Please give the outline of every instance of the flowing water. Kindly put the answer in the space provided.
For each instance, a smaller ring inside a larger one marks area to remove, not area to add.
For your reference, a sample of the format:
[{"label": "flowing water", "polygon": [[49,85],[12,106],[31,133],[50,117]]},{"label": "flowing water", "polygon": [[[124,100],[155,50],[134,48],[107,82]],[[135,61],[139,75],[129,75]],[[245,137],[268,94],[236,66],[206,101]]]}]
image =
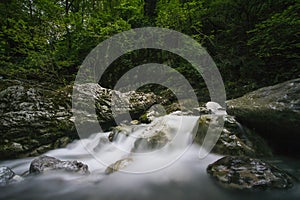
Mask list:
[{"label": "flowing water", "polygon": [[[125,127],[123,130],[128,131],[129,136],[123,133],[118,135],[112,143],[107,140],[109,133],[99,133],[92,135],[88,138],[75,141],[66,147],[47,152],[45,155],[52,156],[62,160],[78,160],[88,165],[91,175],[82,175],[59,172],[45,173],[44,175],[27,177],[24,181],[18,184],[14,184],[0,188],[0,199],[83,199],[87,200],[106,199],[153,199],[157,200],[162,199],[223,199],[227,200],[232,199],[286,199],[291,200],[296,199],[300,199],[300,187],[298,183],[293,189],[282,191],[238,191],[221,188],[206,172],[207,166],[220,158],[220,155],[210,154],[201,160],[199,157],[200,146],[192,143],[194,130],[197,123],[198,117],[186,116],[166,115],[168,116],[158,118],[148,125],[134,125]],[[25,158],[0,162],[0,166],[7,166],[13,169],[17,174],[21,174],[29,169],[29,165],[33,158]],[[167,133],[167,137],[170,141],[165,144],[155,148],[149,146],[146,139],[139,142],[136,141],[142,137],[147,138],[158,131]],[[104,173],[107,166],[121,159],[131,157],[133,162],[120,171],[108,175]]]}]

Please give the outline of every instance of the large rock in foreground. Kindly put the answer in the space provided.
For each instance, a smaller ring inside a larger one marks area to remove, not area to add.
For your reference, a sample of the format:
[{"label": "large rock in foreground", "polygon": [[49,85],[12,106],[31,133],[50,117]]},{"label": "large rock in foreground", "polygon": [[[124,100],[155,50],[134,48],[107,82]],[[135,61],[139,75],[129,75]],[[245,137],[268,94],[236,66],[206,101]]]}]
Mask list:
[{"label": "large rock in foreground", "polygon": [[266,139],[271,146],[278,152],[296,156],[300,156],[300,144],[299,146],[300,137],[300,79],[296,79],[269,87],[265,87],[247,94],[242,97],[227,102],[228,107],[227,112],[232,115],[236,116],[237,120],[248,127],[253,129]]},{"label": "large rock in foreground", "polygon": [[209,174],[216,178],[219,183],[226,187],[237,189],[258,189],[262,190],[269,189],[287,189],[293,187],[293,179],[285,172],[270,164],[264,162],[260,160],[246,157],[238,157],[228,156],[222,158],[214,163],[208,166],[207,171]]},{"label": "large rock in foreground", "polygon": [[39,174],[48,171],[56,170],[60,170],[68,172],[74,172],[82,174],[89,174],[88,166],[87,165],[77,161],[76,160],[72,161],[62,161],[53,157],[47,156],[40,156],[32,161],[30,165],[29,173],[32,174]]},{"label": "large rock in foreground", "polygon": [[[75,120],[79,121],[84,127],[90,123],[100,123],[104,130],[110,128],[114,122],[114,118],[118,118],[121,120],[122,115],[126,112],[136,115],[136,118],[154,104],[158,102],[159,98],[153,94],[147,94],[135,92],[123,93],[104,88],[97,84],[90,84],[90,83],[79,85],[74,89],[77,95],[77,103],[85,104],[87,99],[93,97],[96,109],[97,121],[91,121],[89,117],[89,113],[85,113],[85,110],[72,109],[72,96],[73,88],[71,85],[59,89],[49,83],[38,84],[14,80],[0,80],[0,159],[9,159],[19,157],[36,156],[55,148],[64,147],[75,138],[78,138],[74,123]],[[113,114],[111,110],[112,105],[111,98],[113,94],[117,102],[123,103],[124,98],[127,101],[126,108],[122,107]],[[73,113],[82,113],[82,119],[72,117]],[[87,136],[97,130],[88,129]]]}]

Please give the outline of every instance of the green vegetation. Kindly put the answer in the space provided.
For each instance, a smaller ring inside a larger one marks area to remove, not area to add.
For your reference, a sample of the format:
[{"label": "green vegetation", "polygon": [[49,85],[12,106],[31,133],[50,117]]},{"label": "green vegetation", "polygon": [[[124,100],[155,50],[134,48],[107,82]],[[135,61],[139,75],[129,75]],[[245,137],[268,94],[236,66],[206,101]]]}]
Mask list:
[{"label": "green vegetation", "polygon": [[[7,78],[18,78],[48,81],[56,82],[60,84],[67,84],[73,81],[78,69],[85,57],[97,44],[115,34],[133,28],[149,26],[155,26],[173,29],[191,36],[205,47],[216,62],[223,77],[229,98],[239,96],[244,93],[262,86],[272,84],[297,77],[300,73],[299,58],[299,51],[300,4],[298,0],[279,0],[267,1],[251,0],[247,1],[241,0],[98,0],[2,0],[0,4],[0,75]],[[192,71],[187,62],[175,55],[161,51],[148,49],[133,52],[123,56],[114,62],[108,71],[105,79],[101,80],[101,85],[112,88],[117,79],[129,69],[135,66],[153,61],[169,64],[186,76],[200,96],[205,84],[199,80],[199,76]]]}]

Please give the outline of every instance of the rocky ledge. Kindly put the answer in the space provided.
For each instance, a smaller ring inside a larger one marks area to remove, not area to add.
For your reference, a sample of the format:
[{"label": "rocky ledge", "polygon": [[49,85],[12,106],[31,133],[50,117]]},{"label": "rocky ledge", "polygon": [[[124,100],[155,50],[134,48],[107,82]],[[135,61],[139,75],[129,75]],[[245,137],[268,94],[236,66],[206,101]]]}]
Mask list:
[{"label": "rocky ledge", "polygon": [[[16,80],[6,80],[0,79],[0,159],[10,159],[20,157],[37,156],[51,149],[67,146],[67,144],[78,137],[74,123],[75,119],[83,126],[89,125],[89,123],[100,123],[103,128],[110,128],[114,123],[114,118],[120,118],[125,112],[129,112],[132,116],[137,118],[144,112],[154,104],[161,100],[152,93],[147,94],[135,92],[124,93],[104,88],[97,84],[85,84],[77,85],[73,88],[76,93],[77,103],[83,105],[87,103],[87,99],[94,99],[94,103],[96,108],[97,122],[91,121],[89,113],[81,110],[72,109],[72,98],[73,86],[70,85],[63,88],[52,87],[51,84],[40,84],[32,83]],[[115,103],[123,105],[125,100],[126,105],[123,109],[112,112],[112,105],[111,98],[114,94]],[[84,116],[81,119],[72,117],[73,113],[82,113],[76,116]],[[89,129],[88,135],[96,130]]]},{"label": "rocky ledge", "polygon": [[290,175],[274,166],[265,162],[261,160],[245,157],[226,156],[220,159],[214,163],[209,165],[206,171],[212,176],[223,186],[235,189],[257,189],[261,190],[270,189],[287,189],[292,187],[294,180]]}]

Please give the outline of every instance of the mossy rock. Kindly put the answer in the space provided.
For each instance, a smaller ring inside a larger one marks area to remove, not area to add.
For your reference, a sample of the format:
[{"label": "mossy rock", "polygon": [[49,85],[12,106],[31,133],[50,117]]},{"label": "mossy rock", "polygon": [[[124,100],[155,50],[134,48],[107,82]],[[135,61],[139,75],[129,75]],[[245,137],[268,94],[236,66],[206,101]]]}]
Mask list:
[{"label": "mossy rock", "polygon": [[120,170],[125,168],[134,161],[133,160],[132,158],[124,158],[126,159],[122,159],[117,161],[106,168],[105,173],[107,174],[111,174],[115,172],[120,171]]},{"label": "mossy rock", "polygon": [[[222,130],[221,134],[217,142],[213,148],[211,152],[223,155],[245,156],[260,157],[268,157],[272,156],[272,151],[264,140],[258,135],[254,133],[254,132],[238,123],[233,116],[225,115],[221,117],[224,119],[224,126]],[[196,136],[195,141],[201,145],[203,142],[208,130],[209,125],[210,125],[212,120],[215,120],[216,116],[212,115],[201,115],[199,122],[198,130]],[[212,126],[212,129],[217,128]]]}]

